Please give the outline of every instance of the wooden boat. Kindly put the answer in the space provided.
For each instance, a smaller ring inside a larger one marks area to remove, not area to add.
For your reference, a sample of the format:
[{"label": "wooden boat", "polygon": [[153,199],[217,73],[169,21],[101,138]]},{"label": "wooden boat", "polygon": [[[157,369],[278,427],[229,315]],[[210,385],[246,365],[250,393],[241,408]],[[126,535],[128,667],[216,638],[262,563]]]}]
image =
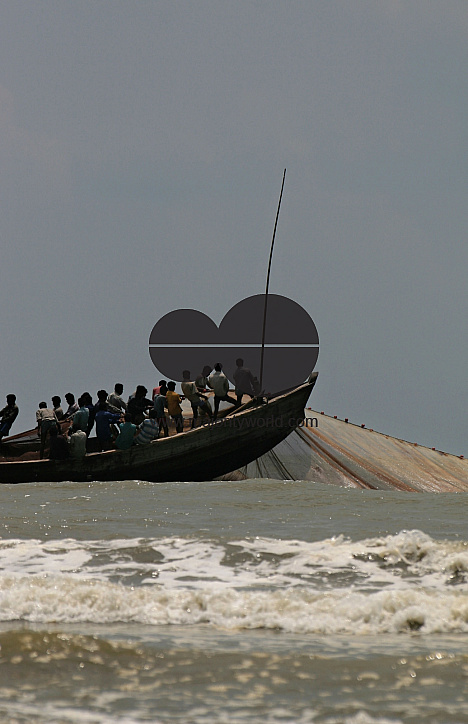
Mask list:
[{"label": "wooden boat", "polygon": [[128,450],[113,450],[87,454],[83,459],[51,460],[17,460],[0,463],[0,483],[12,483],[140,479],[152,482],[209,480],[226,474],[254,460],[270,450],[289,435],[304,420],[304,408],[315,383],[318,373],[313,373],[306,383],[294,389],[271,399],[253,400],[234,412],[212,423],[166,438],[161,438],[147,445],[134,446]]}]

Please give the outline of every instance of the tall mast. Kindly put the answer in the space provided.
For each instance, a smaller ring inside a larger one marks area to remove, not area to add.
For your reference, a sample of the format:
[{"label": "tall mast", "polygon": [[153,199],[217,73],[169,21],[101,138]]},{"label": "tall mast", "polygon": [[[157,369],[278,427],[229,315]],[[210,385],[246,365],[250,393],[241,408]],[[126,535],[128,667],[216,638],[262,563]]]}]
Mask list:
[{"label": "tall mast", "polygon": [[259,381],[260,387],[260,391],[263,392],[263,375],[264,353],[265,341],[266,325],[267,313],[268,297],[270,274],[273,250],[275,239],[277,226],[281,203],[286,173],[286,168],[284,171],[281,189],[278,205],[272,240],[271,244],[268,268],[266,283],[264,306],[263,324],[262,333],[261,359],[260,362],[260,377]]}]

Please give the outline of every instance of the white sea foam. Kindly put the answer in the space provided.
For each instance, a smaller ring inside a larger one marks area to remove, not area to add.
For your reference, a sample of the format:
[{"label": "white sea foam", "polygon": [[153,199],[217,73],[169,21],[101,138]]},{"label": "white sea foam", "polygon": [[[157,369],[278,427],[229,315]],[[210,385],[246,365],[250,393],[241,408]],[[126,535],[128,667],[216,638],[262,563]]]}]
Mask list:
[{"label": "white sea foam", "polygon": [[217,539],[169,537],[154,539],[119,539],[83,542],[72,539],[50,541],[30,540],[0,540],[0,573],[24,576],[74,573],[75,577],[127,583],[198,589],[210,584],[220,587],[252,588],[306,587],[323,592],[352,587],[372,592],[385,588],[401,589],[417,583],[428,589],[442,590],[451,584],[459,590],[468,590],[468,543],[464,541],[438,541],[419,531],[403,531],[396,535],[352,541],[342,536],[314,542],[261,538],[225,541]]},{"label": "white sea foam", "polygon": [[230,630],[263,628],[305,633],[348,633],[363,634],[419,630],[425,632],[468,632],[468,599],[467,595],[468,547],[467,542],[437,541],[418,531],[403,531],[397,535],[353,542],[340,536],[313,543],[295,540],[251,539],[226,542],[191,538],[142,539],[82,542],[71,539],[45,542],[16,540],[0,541],[0,620],[9,621],[19,619],[37,622],[131,622],[147,624],[210,624]]},{"label": "white sea foam", "polygon": [[347,717],[331,718],[325,720],[324,724],[401,724],[401,720],[392,718],[392,719],[385,717],[374,717],[369,715],[365,712],[360,711],[355,715]]},{"label": "white sea foam", "polygon": [[269,591],[248,591],[207,587],[197,590],[170,589],[165,587],[132,587],[103,582],[82,580],[68,574],[60,576],[0,577],[0,613],[2,621],[23,620],[34,622],[83,622],[100,623],[129,622],[154,625],[177,624],[188,625],[205,623],[228,629],[276,629],[294,633],[360,634],[391,633],[418,630],[427,633],[468,632],[468,601],[466,595],[452,589],[440,593],[417,588],[402,590],[386,590],[368,594],[352,590],[319,593],[302,589],[288,589]]}]

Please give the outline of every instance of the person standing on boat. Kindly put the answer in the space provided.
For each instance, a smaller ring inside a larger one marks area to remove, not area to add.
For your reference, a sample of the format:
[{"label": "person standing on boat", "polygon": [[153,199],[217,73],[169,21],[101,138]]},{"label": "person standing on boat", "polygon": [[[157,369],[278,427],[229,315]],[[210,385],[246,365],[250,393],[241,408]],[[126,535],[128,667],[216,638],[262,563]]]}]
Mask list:
[{"label": "person standing on boat", "polygon": [[166,380],[160,380],[158,386],[154,387],[152,393],[152,398],[154,403],[154,401],[155,397],[159,394],[162,386],[163,386],[167,389],[167,384]]},{"label": "person standing on boat", "polygon": [[208,386],[208,378],[212,370],[211,366],[206,365],[203,369],[201,373],[196,377],[195,384],[199,392],[203,393],[207,391]]},{"label": "person standing on boat", "polygon": [[109,412],[113,414],[121,414],[122,411],[119,407],[115,406],[109,402],[109,396],[106,390],[102,389],[97,392],[98,401],[96,405],[96,412],[98,408],[103,408]]},{"label": "person standing on boat", "polygon": [[94,420],[95,410],[91,394],[86,391],[81,396],[81,402],[80,409],[85,406],[88,411],[88,420],[87,422],[86,433],[88,437],[94,425]]},{"label": "person standing on boat", "polygon": [[19,408],[16,404],[16,397],[13,393],[6,396],[7,405],[0,411],[0,442],[3,437],[7,436],[11,427],[19,412]]},{"label": "person standing on boat", "polygon": [[101,450],[110,450],[112,447],[112,426],[119,422],[121,419],[121,414],[109,412],[105,403],[100,403],[97,408],[95,415],[96,434]]},{"label": "person standing on boat", "polygon": [[239,406],[239,402],[228,395],[229,389],[229,382],[223,372],[221,363],[216,363],[215,365],[214,372],[208,377],[208,385],[214,390],[214,419],[216,419],[218,414],[220,402],[223,401],[227,402],[235,406]]},{"label": "person standing on boat", "polygon": [[95,422],[97,410],[106,411],[115,415],[121,415],[121,411],[116,407],[115,407],[108,402],[108,394],[105,388],[97,391],[98,402],[94,405],[92,403],[92,399],[89,393],[83,393],[82,398],[85,402],[85,406],[89,408],[89,413],[88,424],[86,432],[89,437]]},{"label": "person standing on boat", "polygon": [[255,378],[250,369],[244,367],[244,360],[241,358],[237,358],[236,363],[237,367],[233,374],[233,378],[235,385],[235,392],[239,406],[242,402],[242,398],[244,394],[254,398],[256,387],[258,384],[257,378]]},{"label": "person standing on boat", "polygon": [[109,404],[125,413],[127,409],[127,404],[122,397],[124,386],[120,383],[116,383],[114,387],[114,392],[108,396],[107,401]]},{"label": "person standing on boat", "polygon": [[207,401],[208,398],[197,389],[195,382],[190,381],[190,370],[183,370],[183,381],[181,385],[183,394],[190,403],[192,408],[193,415],[191,427],[195,427],[195,424],[198,417],[198,408],[204,411],[209,417],[211,419],[213,415],[211,408]]},{"label": "person standing on boat", "polygon": [[68,419],[72,417],[78,411],[79,407],[78,403],[75,400],[75,396],[70,392],[65,395],[65,399],[68,404],[68,407],[64,414],[64,419]]},{"label": "person standing on boat", "polygon": [[165,410],[167,406],[167,400],[166,396],[167,392],[167,383],[163,380],[159,388],[159,392],[154,398],[153,404],[157,414],[156,415],[158,421],[159,427],[159,431],[164,430],[164,436],[167,437],[169,436],[167,419],[166,417]]},{"label": "person standing on boat", "polygon": [[51,399],[53,406],[53,410],[56,416],[57,420],[59,420],[63,419],[64,415],[63,408],[62,410],[61,403],[61,398],[58,396],[53,396]]},{"label": "person standing on boat", "polygon": [[[89,413],[89,406],[84,402],[87,400],[85,392],[85,395],[78,398],[78,409],[75,413],[72,418],[72,425],[70,429],[72,433],[78,430],[83,430],[86,434],[88,429]],[[90,406],[92,407],[92,403]]]},{"label": "person standing on boat", "polygon": [[58,432],[60,428],[56,415],[53,409],[47,408],[46,402],[39,402],[39,408],[36,413],[37,429],[37,433],[40,438],[40,459],[43,459],[46,443],[47,436],[50,432],[50,429],[54,427]]},{"label": "person standing on boat", "polygon": [[142,385],[138,385],[134,394],[130,396],[127,405],[127,412],[131,415],[133,423],[137,425],[141,424],[145,418],[145,411],[153,407],[153,401],[146,398],[147,388]]},{"label": "person standing on boat", "polygon": [[72,421],[71,432],[73,433],[79,430],[83,431],[86,434],[88,426],[89,414],[89,408],[85,405],[84,398],[80,397],[78,400],[79,409],[77,411],[73,416]]},{"label": "person standing on boat", "polygon": [[176,386],[174,381],[170,381],[167,385],[168,389],[166,397],[168,411],[175,423],[176,427],[176,432],[179,433],[183,432],[183,422],[182,409],[180,405],[182,399],[180,395],[174,391]]}]

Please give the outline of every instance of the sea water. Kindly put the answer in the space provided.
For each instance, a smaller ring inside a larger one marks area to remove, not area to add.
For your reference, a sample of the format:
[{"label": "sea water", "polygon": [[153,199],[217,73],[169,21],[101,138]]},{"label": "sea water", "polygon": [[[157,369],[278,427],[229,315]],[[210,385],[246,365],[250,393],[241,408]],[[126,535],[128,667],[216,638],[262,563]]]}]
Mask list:
[{"label": "sea water", "polygon": [[221,482],[152,484],[140,481],[14,485],[0,487],[2,510],[0,548],[0,722],[122,723],[153,722],[218,723],[383,724],[403,722],[468,723],[468,555],[467,494],[425,494],[348,489],[311,482],[259,480]]}]

